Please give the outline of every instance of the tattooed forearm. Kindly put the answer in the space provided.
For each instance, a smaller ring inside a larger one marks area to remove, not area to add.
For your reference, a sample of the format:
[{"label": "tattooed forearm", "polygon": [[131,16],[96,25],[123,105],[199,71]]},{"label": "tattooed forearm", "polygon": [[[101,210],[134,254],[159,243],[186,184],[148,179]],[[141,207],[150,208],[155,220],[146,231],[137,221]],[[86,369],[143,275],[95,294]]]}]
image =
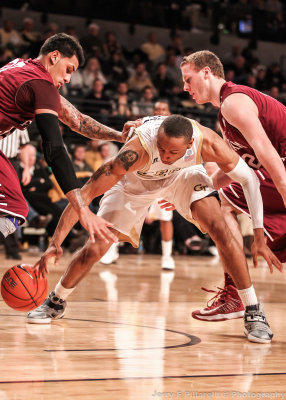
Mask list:
[{"label": "tattooed forearm", "polygon": [[116,162],[122,163],[121,164],[127,172],[131,166],[138,160],[138,153],[132,150],[126,150],[121,153],[120,152],[116,158]]},{"label": "tattooed forearm", "polygon": [[117,141],[121,142],[123,141],[121,133],[109,127],[99,123],[99,122],[88,116],[83,114],[79,111],[69,102],[65,98],[61,96],[61,109],[59,113],[59,119],[65,124],[70,127],[70,129],[79,133],[91,139],[100,139],[112,141]]}]

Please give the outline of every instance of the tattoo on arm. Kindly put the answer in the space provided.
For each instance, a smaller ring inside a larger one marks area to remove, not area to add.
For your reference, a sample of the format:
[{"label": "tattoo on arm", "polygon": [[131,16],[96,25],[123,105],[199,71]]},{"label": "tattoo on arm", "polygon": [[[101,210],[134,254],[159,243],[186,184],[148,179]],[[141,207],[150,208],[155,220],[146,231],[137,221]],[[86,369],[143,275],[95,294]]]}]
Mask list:
[{"label": "tattoo on arm", "polygon": [[115,159],[101,166],[92,176],[86,185],[92,184],[102,176],[110,176],[112,172],[113,168],[113,164],[117,163],[118,164],[123,167],[125,171],[128,171],[131,166],[138,160],[138,154],[136,151],[130,150],[126,150],[125,152],[119,153]]},{"label": "tattoo on arm", "polygon": [[70,127],[70,129],[79,133],[91,139],[102,139],[107,140],[122,141],[122,137],[121,133],[100,123],[92,118],[88,116],[83,114],[79,111],[69,102],[65,98],[61,96],[61,109],[59,115],[59,119],[65,124]]},{"label": "tattoo on arm", "polygon": [[116,158],[116,162],[118,162],[119,161],[123,166],[126,171],[128,171],[131,166],[138,160],[138,153],[132,150],[127,150],[123,152],[118,154]]},{"label": "tattoo on arm", "polygon": [[108,163],[103,165],[91,176],[90,181],[91,183],[96,181],[99,177],[103,175],[108,176],[112,175],[111,174],[112,168],[112,164],[110,163]]}]

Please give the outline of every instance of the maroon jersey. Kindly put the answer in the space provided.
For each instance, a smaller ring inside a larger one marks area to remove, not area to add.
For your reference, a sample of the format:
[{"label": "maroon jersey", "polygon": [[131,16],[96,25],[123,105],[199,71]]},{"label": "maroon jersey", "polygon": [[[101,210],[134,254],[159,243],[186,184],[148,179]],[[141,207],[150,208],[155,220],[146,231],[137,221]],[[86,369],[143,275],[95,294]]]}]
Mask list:
[{"label": "maroon jersey", "polygon": [[0,166],[1,164],[0,173],[0,216],[6,215],[10,215],[15,217],[19,220],[19,224],[23,223],[28,213],[28,206],[22,193],[19,181],[15,170],[10,162],[4,154],[0,150]]},{"label": "maroon jersey", "polygon": [[[286,166],[286,107],[281,103],[273,98],[247,86],[237,85],[231,82],[227,82],[221,87],[220,98],[221,104],[228,95],[235,93],[243,93],[249,96],[255,103],[258,109],[258,117],[269,139]],[[219,110],[219,121],[225,137],[231,146],[245,161],[251,168],[258,169],[262,166],[261,165],[256,157],[255,152],[241,133],[240,131],[227,122]]]},{"label": "maroon jersey", "polygon": [[[57,111],[59,101],[59,94],[53,83],[52,77],[39,60],[35,59],[15,59],[0,69],[0,135],[5,136],[14,128],[23,129],[35,118],[34,110],[37,108],[50,108]],[[33,83],[35,87],[35,82],[44,84],[47,90],[38,91],[38,96],[36,91],[33,91]],[[53,100],[49,102],[44,98],[50,98],[52,93]],[[53,106],[46,105],[53,102]],[[37,98],[42,97],[40,101]]]}]

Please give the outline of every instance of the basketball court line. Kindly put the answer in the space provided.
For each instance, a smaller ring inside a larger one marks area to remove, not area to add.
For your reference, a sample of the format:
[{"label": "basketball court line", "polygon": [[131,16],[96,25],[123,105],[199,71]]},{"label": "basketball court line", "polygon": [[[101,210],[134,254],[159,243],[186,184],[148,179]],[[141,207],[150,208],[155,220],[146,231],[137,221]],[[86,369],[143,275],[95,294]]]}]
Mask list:
[{"label": "basketball court line", "polygon": [[187,347],[195,345],[201,342],[201,340],[199,337],[182,332],[166,328],[155,327],[151,326],[138,325],[134,324],[129,324],[118,322],[107,321],[97,320],[91,320],[71,318],[64,318],[64,320],[99,323],[115,325],[129,326],[134,327],[138,327],[148,329],[152,329],[159,330],[176,334],[187,337],[189,341],[185,343],[177,345],[159,347],[143,348],[122,348],[100,349],[62,349],[58,350],[48,349],[43,351],[50,352],[76,352],[97,351],[110,351],[131,350],[135,351],[142,350],[152,350],[171,349],[176,348]]},{"label": "basketball court line", "polygon": [[0,385],[3,384],[41,383],[49,383],[72,382],[87,382],[110,381],[118,381],[141,380],[146,380],[169,379],[185,379],[208,378],[233,377],[243,377],[266,376],[282,376],[286,375],[286,372],[271,372],[267,373],[252,373],[230,374],[222,374],[206,375],[208,374],[200,375],[174,375],[143,377],[123,377],[101,378],[89,378],[67,379],[57,379],[35,380],[8,381],[0,381]]}]

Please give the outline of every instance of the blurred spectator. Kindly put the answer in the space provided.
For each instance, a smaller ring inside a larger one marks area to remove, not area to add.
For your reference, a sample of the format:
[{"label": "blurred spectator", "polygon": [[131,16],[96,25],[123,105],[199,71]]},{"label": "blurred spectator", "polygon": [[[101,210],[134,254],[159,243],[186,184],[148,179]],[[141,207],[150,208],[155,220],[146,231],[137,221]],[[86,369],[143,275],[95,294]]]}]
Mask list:
[{"label": "blurred spectator", "polygon": [[121,82],[117,84],[117,89],[111,100],[112,108],[113,109],[112,114],[114,116],[120,116],[125,118],[129,118],[131,115],[131,97],[128,92],[128,86],[126,82]]},{"label": "blurred spectator", "polygon": [[163,63],[159,63],[156,68],[156,73],[153,79],[153,83],[160,97],[169,97],[172,95],[173,89],[175,85],[172,79],[167,76],[167,72],[166,65]]},{"label": "blurred spectator", "polygon": [[100,27],[95,23],[92,23],[88,26],[87,35],[82,37],[80,40],[80,42],[84,50],[86,57],[86,58],[93,57],[100,57],[101,55],[102,42],[99,36]]},{"label": "blurred spectator", "polygon": [[256,89],[256,77],[252,74],[248,74],[247,77],[246,82],[246,86]]},{"label": "blurred spectator", "polygon": [[165,53],[164,47],[157,43],[157,37],[155,32],[149,32],[147,36],[147,41],[145,42],[141,45],[141,49],[147,56],[149,61],[155,64],[156,63],[163,60]]},{"label": "blurred spectator", "polygon": [[93,171],[96,171],[102,164],[102,159],[100,153],[98,149],[99,144],[99,140],[95,140],[97,139],[93,140],[90,140],[88,143],[88,149],[85,153],[85,160],[87,164],[91,167]]},{"label": "blurred spectator", "polygon": [[[47,215],[51,214],[52,218],[46,229],[49,235],[52,236],[57,224],[61,214],[61,210],[54,204],[51,201],[48,195],[48,191],[52,188],[53,185],[51,179],[50,181],[48,170],[40,165],[40,163],[36,162],[36,148],[29,144],[27,146],[29,153],[28,163],[30,168],[31,180],[28,185],[22,186],[22,190],[25,197],[31,205],[39,214],[43,215]],[[23,155],[21,153],[20,156],[21,162],[20,166],[23,167]],[[23,168],[20,171],[20,177],[23,170]]]},{"label": "blurred spectator", "polygon": [[167,116],[171,114],[168,101],[167,100],[159,99],[154,105],[153,111],[153,115],[158,115]]},{"label": "blurred spectator", "polygon": [[97,57],[92,57],[87,61],[86,65],[83,69],[82,71],[83,85],[83,90],[85,94],[86,94],[91,91],[95,79],[100,79],[104,85],[107,83],[107,80],[103,74],[101,70],[101,66],[99,61]]},{"label": "blurred spectator", "polygon": [[77,177],[80,182],[80,186],[83,186],[93,173],[94,172],[92,168],[87,164],[85,160],[86,154],[86,146],[82,144],[79,144],[74,147],[73,151],[73,155],[72,159],[75,172]]},{"label": "blurred spectator", "polygon": [[105,69],[106,74],[108,77],[108,79],[113,88],[116,88],[116,86],[119,82],[123,81],[127,81],[127,80],[129,76],[126,66],[125,60],[123,59],[121,51],[117,51],[112,54],[112,55],[110,59],[109,58]]},{"label": "blurred spectator", "polygon": [[127,85],[128,83],[128,88],[136,93],[140,93],[146,86],[150,86],[155,94],[156,90],[151,80],[147,71],[144,63],[139,63],[136,68],[135,72],[128,80]]},{"label": "blurred spectator", "polygon": [[23,43],[20,35],[18,31],[14,29],[14,25],[12,20],[10,19],[6,19],[3,23],[3,28],[0,28],[0,42],[3,46],[8,48],[12,51],[14,55],[19,55],[20,47],[21,47]]},{"label": "blurred spectator", "polygon": [[264,92],[268,89],[268,85],[266,79],[266,67],[260,66],[257,70],[256,85],[256,89],[260,91]]},{"label": "blurred spectator", "polygon": [[235,73],[234,69],[228,69],[226,70],[225,71],[225,77],[226,81],[231,81],[233,82],[235,78]]},{"label": "blurred spectator", "polygon": [[34,27],[34,21],[32,18],[28,17],[23,20],[23,28],[20,34],[23,44],[23,49],[22,51],[28,52],[31,58],[34,58],[38,55],[37,50],[38,52],[38,46],[42,39],[42,37],[41,33],[35,30]]},{"label": "blurred spectator", "polygon": [[115,32],[111,31],[107,31],[105,34],[105,40],[102,46],[103,57],[106,59],[110,59],[115,52],[123,54],[122,53],[122,46],[118,43],[117,38]]},{"label": "blurred spectator", "polygon": [[14,57],[13,52],[10,50],[6,48],[0,44],[0,68],[10,62]]},{"label": "blurred spectator", "polygon": [[285,85],[285,80],[282,74],[278,63],[275,62],[270,65],[270,66],[267,70],[266,74],[266,78],[267,84],[269,88],[273,86],[278,86],[279,90],[283,90]]},{"label": "blurred spectator", "polygon": [[154,114],[153,113],[154,102],[153,100],[154,94],[153,96],[152,88],[148,86],[146,86],[142,91],[141,97],[137,100],[139,101],[134,101],[132,105],[132,114],[137,118],[146,116]]},{"label": "blurred spectator", "polygon": [[235,60],[234,67],[235,76],[234,79],[234,83],[239,84],[245,84],[247,76],[247,75],[249,71],[246,64],[246,59],[242,56],[237,56]]},{"label": "blurred spectator", "polygon": [[51,22],[50,24],[49,22],[48,29],[51,33],[51,36],[56,34],[59,33],[59,27],[57,23],[55,22]]},{"label": "blurred spectator", "polygon": [[231,50],[225,53],[222,58],[223,63],[225,70],[228,69],[232,69],[234,66],[235,60],[237,56],[241,55],[241,49],[239,45],[237,44],[235,44],[231,46]]},{"label": "blurred spectator", "polygon": [[78,39],[78,37],[76,31],[76,27],[73,25],[67,25],[65,28],[65,33],[69,35],[74,37],[74,38]]},{"label": "blurred spectator", "polygon": [[181,70],[180,69],[177,65],[176,58],[175,54],[172,53],[167,56],[166,64],[166,68],[167,72],[166,73],[167,77],[173,81],[174,85],[182,91],[183,86]]},{"label": "blurred spectator", "polygon": [[84,105],[87,112],[97,114],[99,118],[104,119],[104,123],[108,122],[107,118],[111,113],[112,109],[110,99],[104,92],[104,85],[100,79],[96,78],[93,83],[92,90],[85,98],[91,102],[85,102]]},{"label": "blurred spectator", "polygon": [[83,81],[82,70],[83,69],[79,68],[72,74],[70,81],[66,86],[68,93],[69,96],[81,96],[83,93],[83,85],[84,87]]},{"label": "blurred spectator", "polygon": [[278,86],[271,86],[268,92],[269,96],[273,97],[274,98],[277,100],[279,100],[280,93],[279,88]]}]

